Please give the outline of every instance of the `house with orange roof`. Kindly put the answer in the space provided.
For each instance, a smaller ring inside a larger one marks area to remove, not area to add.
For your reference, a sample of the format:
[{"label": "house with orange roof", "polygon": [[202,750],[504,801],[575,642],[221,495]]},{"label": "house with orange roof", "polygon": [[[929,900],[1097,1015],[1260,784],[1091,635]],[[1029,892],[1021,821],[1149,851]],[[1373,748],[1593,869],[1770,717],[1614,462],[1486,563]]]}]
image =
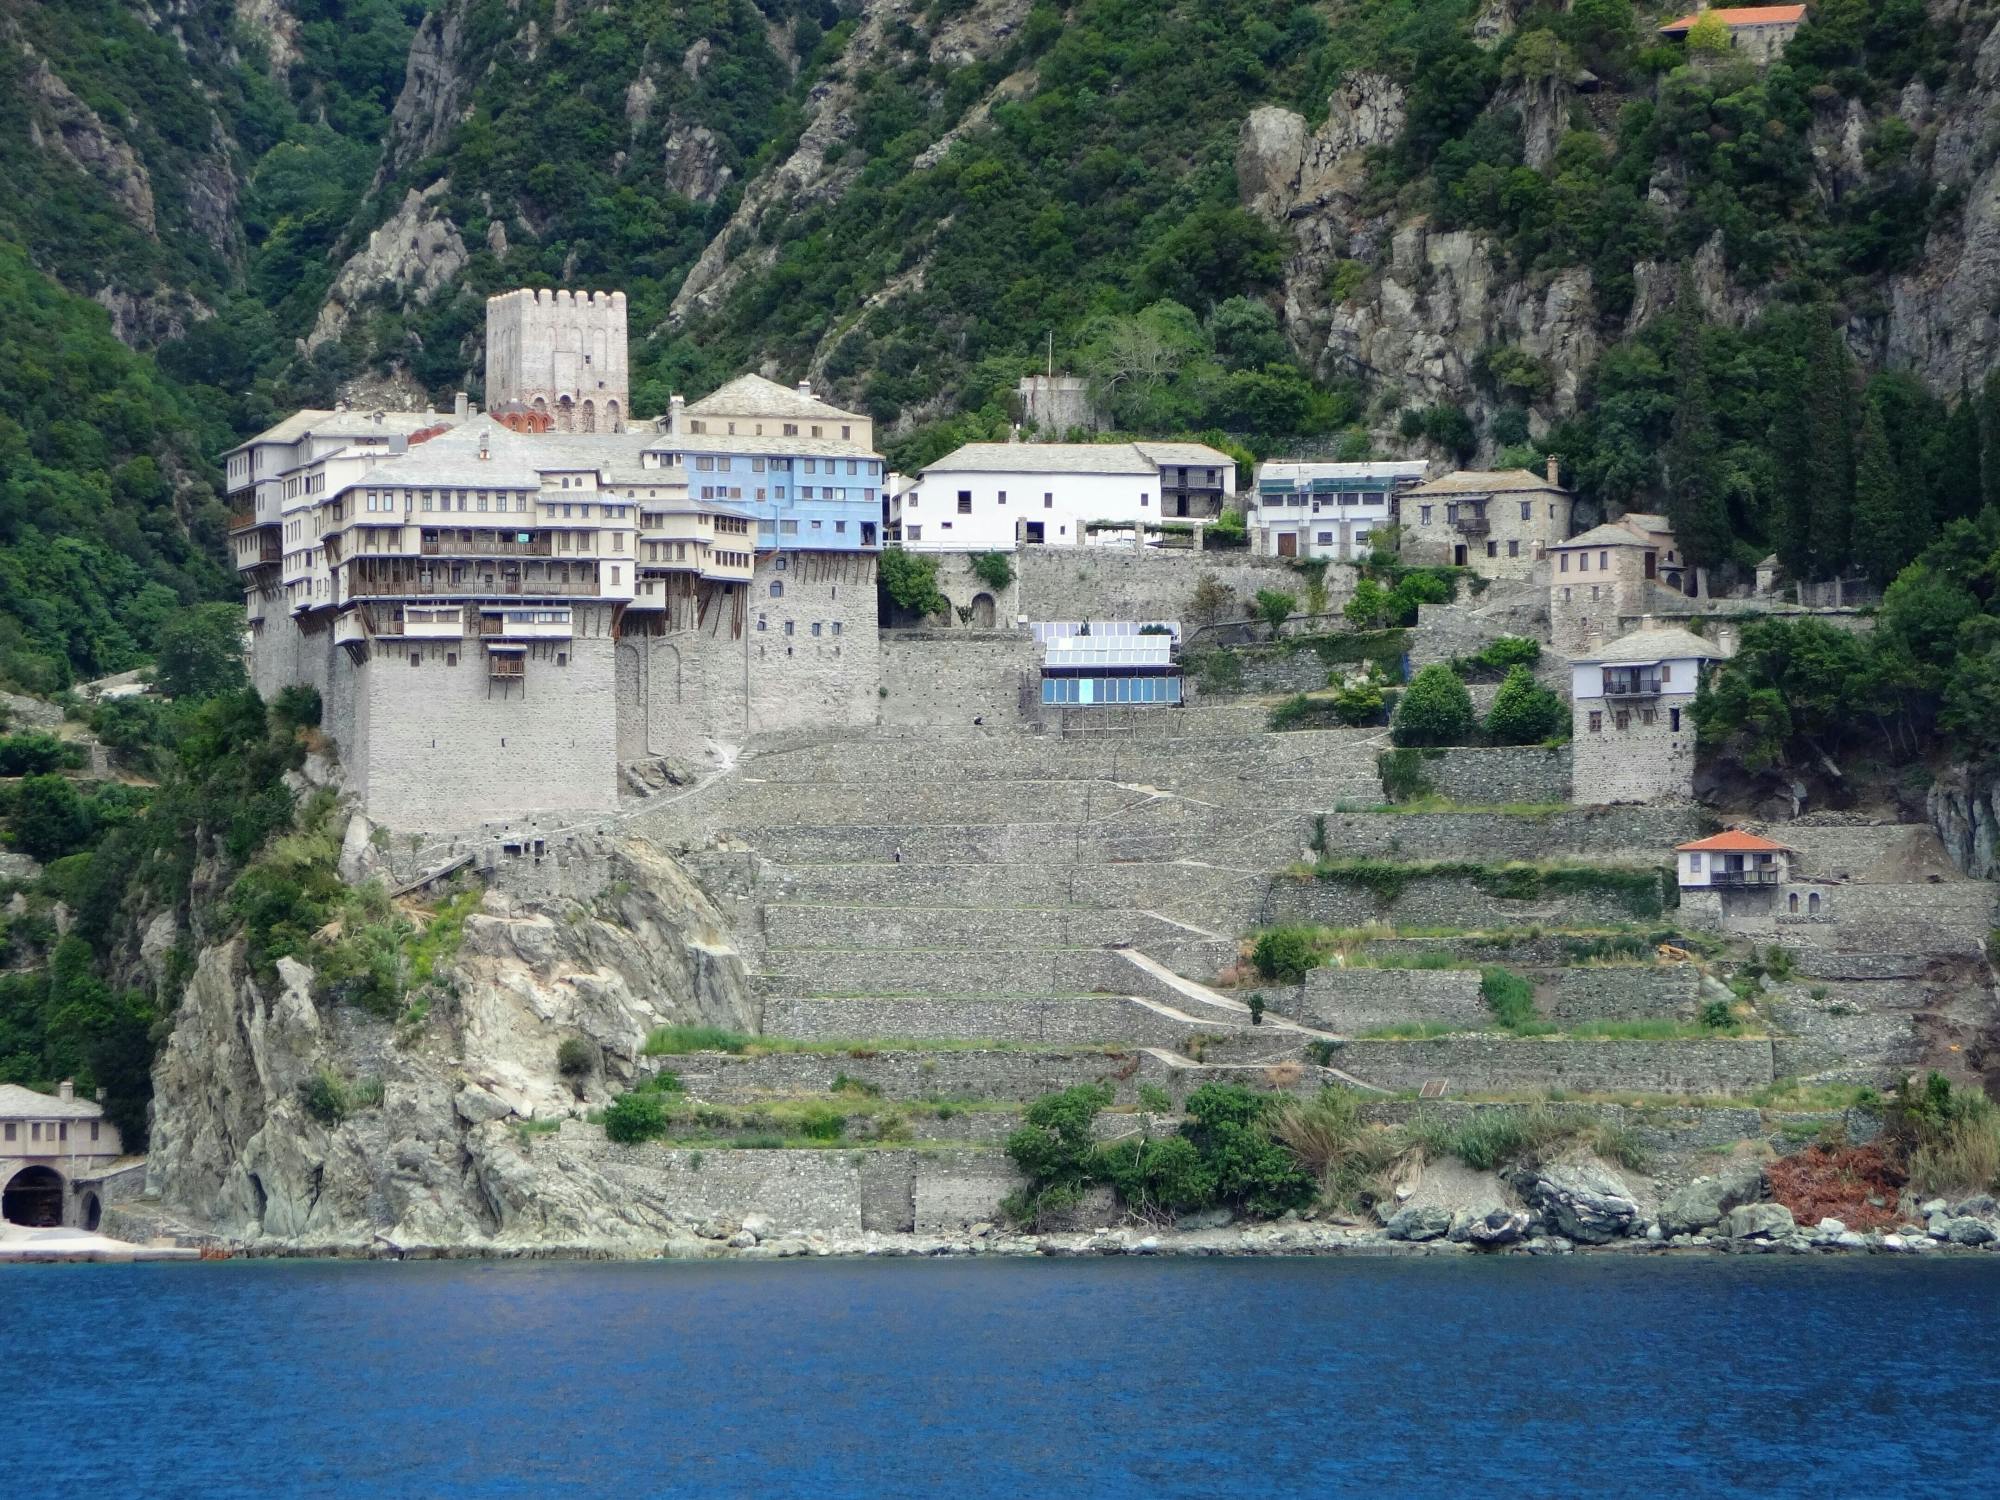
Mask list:
[{"label": "house with orange roof", "polygon": [[1712,14],[1728,28],[1733,50],[1762,66],[1780,57],[1806,17],[1805,4],[1783,5],[1719,8],[1684,15],[1659,28],[1659,35],[1671,41],[1685,41],[1688,33],[1704,14]]},{"label": "house with orange roof", "polygon": [[1789,878],[1790,847],[1741,829],[1732,829],[1713,836],[1677,845],[1678,883],[1683,890],[1775,890]]}]

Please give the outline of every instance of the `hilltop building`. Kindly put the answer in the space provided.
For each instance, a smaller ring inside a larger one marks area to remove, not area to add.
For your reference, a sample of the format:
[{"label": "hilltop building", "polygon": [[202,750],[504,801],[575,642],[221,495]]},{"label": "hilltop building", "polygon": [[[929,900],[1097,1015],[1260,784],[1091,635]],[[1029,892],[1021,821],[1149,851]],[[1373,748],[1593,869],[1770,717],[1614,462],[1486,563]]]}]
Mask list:
[{"label": "hilltop building", "polygon": [[1705,593],[1703,573],[1686,562],[1665,517],[1654,514],[1632,513],[1549,547],[1551,639],[1556,649],[1567,654],[1581,653],[1625,632],[1625,621],[1672,610],[1676,604]]},{"label": "hilltop building", "polygon": [[76,1098],[72,1084],[65,1080],[53,1097],[14,1084],[0,1084],[0,1220],[29,1227],[75,1226],[96,1230],[102,1202],[94,1186],[98,1176],[123,1154],[119,1130],[104,1119],[103,1107],[94,1101]]},{"label": "hilltop building", "polygon": [[1783,5],[1723,8],[1684,15],[1660,27],[1658,33],[1669,41],[1685,42],[1688,33],[1704,14],[1714,15],[1728,30],[1732,48],[1760,65],[1778,60],[1805,19],[1806,7],[1803,3]]},{"label": "hilltop building", "polygon": [[1076,546],[1135,542],[1167,521],[1202,526],[1216,519],[1235,496],[1235,463],[1229,456],[1202,444],[1146,441],[1134,443],[976,443],[963,446],[926,467],[891,503],[891,539],[911,551],[1011,551],[1029,545]]},{"label": "hilltop building", "polygon": [[490,300],[489,376],[501,410],[477,414],[300,413],[227,454],[236,554],[249,608],[254,682],[268,695],[293,682],[315,686],[348,783],[375,821],[403,830],[463,828],[479,822],[608,812],[616,806],[622,766],[797,725],[872,721],[877,682],[874,573],[884,471],[867,420],[757,376],[746,376],[654,423],[629,418],[622,295],[513,292]]},{"label": "hilltop building", "polygon": [[1422,482],[1430,466],[1424,460],[1349,463],[1269,460],[1257,466],[1255,487],[1247,502],[1246,519],[1253,555],[1287,558],[1317,558],[1357,561],[1369,555],[1372,532],[1391,523],[1398,494]]},{"label": "hilltop building", "polygon": [[1588,805],[1692,799],[1696,732],[1689,713],[1698,689],[1702,667],[1723,655],[1714,645],[1680,628],[1657,628],[1649,617],[1642,628],[1572,663],[1573,753],[1573,801]]},{"label": "hilltop building", "polygon": [[1550,457],[1545,477],[1526,470],[1455,472],[1404,491],[1397,500],[1402,556],[1412,564],[1463,566],[1490,578],[1527,579],[1550,546],[1570,536],[1572,496],[1558,484],[1556,458]]}]

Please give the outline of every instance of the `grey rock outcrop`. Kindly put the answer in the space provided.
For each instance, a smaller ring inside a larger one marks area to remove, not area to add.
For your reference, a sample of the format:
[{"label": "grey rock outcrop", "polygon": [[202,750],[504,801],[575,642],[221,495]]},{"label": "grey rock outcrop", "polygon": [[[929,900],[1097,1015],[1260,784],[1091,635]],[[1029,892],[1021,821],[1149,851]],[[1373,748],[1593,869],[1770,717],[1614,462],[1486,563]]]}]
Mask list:
[{"label": "grey rock outcrop", "polygon": [[1386,1222],[1385,1231],[1389,1239],[1420,1242],[1438,1239],[1448,1234],[1452,1227],[1453,1216],[1450,1210],[1438,1205],[1408,1205],[1399,1210]]},{"label": "grey rock outcrop", "polygon": [[677,124],[667,133],[663,146],[665,183],[675,192],[692,201],[710,204],[719,197],[733,177],[733,170],[723,163],[723,144],[706,126]]},{"label": "grey rock outcrop", "polygon": [[1526,1237],[1530,1219],[1526,1213],[1497,1205],[1463,1212],[1455,1218],[1449,1237],[1453,1242],[1469,1244],[1476,1248],[1491,1249],[1518,1243]]},{"label": "grey rock outcrop", "polygon": [[[635,840],[604,861],[602,894],[591,905],[512,903],[494,894],[469,919],[447,982],[431,990],[429,1015],[392,1024],[319,996],[313,971],[290,959],[279,960],[275,984],[250,974],[240,940],[202,951],[156,1071],[150,1185],[171,1213],[228,1238],[326,1247],[655,1245],[673,1222],[663,1206],[617,1178],[616,1169],[538,1152],[514,1127],[522,1120],[558,1121],[605,1100],[636,1078],[647,1033],[672,1021],[752,1028],[757,1013],[738,958],[723,940],[723,919],[671,859]],[[604,1062],[580,1087],[557,1073],[557,1046],[570,1035],[591,1038]],[[347,1101],[329,1108],[330,1087]]]},{"label": "grey rock outcrop", "polygon": [[467,72],[465,55],[464,7],[453,5],[431,9],[419,24],[408,55],[404,85],[392,110],[391,127],[377,179],[378,185],[437,149],[465,114],[467,89],[475,81]]},{"label": "grey rock outcrop", "polygon": [[1743,1204],[1730,1210],[1725,1219],[1727,1234],[1734,1239],[1770,1239],[1791,1235],[1797,1227],[1789,1209],[1778,1203],[1759,1202]]},{"label": "grey rock outcrop", "polygon": [[34,147],[60,158],[98,183],[132,223],[150,237],[157,237],[156,207],[151,180],[140,158],[123,136],[77,95],[34,48],[23,41],[18,44],[27,61],[24,81],[29,108],[28,137]]},{"label": "grey rock outcrop", "polygon": [[1603,1167],[1587,1162],[1550,1165],[1522,1174],[1530,1180],[1519,1184],[1525,1198],[1558,1234],[1581,1244],[1603,1244],[1631,1232],[1640,1218],[1640,1206],[1622,1181]]},{"label": "grey rock outcrop", "polygon": [[1659,1218],[1662,1231],[1669,1235],[1695,1232],[1717,1224],[1735,1207],[1758,1199],[1763,1192],[1762,1169],[1758,1163],[1745,1161],[1732,1164],[1716,1175],[1696,1178],[1667,1197],[1661,1204]]},{"label": "grey rock outcrop", "polygon": [[369,236],[366,247],[348,259],[333,283],[306,344],[309,351],[341,335],[358,305],[386,292],[423,304],[454,279],[471,258],[454,222],[445,214],[440,201],[450,184],[443,177],[420,192],[412,188],[395,214]]},{"label": "grey rock outcrop", "polygon": [[1983,879],[2000,878],[2000,775],[1961,765],[1950,768],[1936,778],[1926,797],[1927,816],[1953,865],[1968,876]]}]

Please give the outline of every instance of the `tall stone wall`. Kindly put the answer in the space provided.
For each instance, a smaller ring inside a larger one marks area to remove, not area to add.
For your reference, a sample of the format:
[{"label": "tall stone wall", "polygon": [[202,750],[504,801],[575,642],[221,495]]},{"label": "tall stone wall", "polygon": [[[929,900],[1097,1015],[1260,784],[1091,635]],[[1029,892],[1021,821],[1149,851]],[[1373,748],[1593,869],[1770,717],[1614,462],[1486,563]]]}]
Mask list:
[{"label": "tall stone wall", "polygon": [[1437,970],[1327,967],[1310,971],[1285,1013],[1292,1019],[1334,1031],[1355,1032],[1413,1022],[1430,1022],[1477,1028],[1492,1020],[1482,995],[1480,973],[1474,969]]},{"label": "tall stone wall", "polygon": [[1349,880],[1281,875],[1270,878],[1258,916],[1262,924],[1308,922],[1344,929],[1390,920],[1401,926],[1463,927],[1513,923],[1570,926],[1599,926],[1658,920],[1658,916],[1640,911],[1616,889],[1590,887],[1546,890],[1531,900],[1493,895],[1469,875],[1416,876],[1386,900],[1367,884]]},{"label": "tall stone wall", "polygon": [[488,299],[485,398],[490,411],[511,407],[547,412],[559,431],[622,431],[630,417],[626,298],[623,292],[597,293],[545,290],[517,290]]},{"label": "tall stone wall", "polygon": [[995,728],[1018,724],[1038,687],[1037,647],[1031,636],[1017,631],[960,631],[890,631],[881,637],[881,717],[885,723],[900,725],[965,726],[978,719]]},{"label": "tall stone wall", "polygon": [[376,653],[362,670],[348,774],[372,819],[394,830],[445,830],[531,814],[584,816],[613,811],[617,801],[613,642],[598,612],[578,608],[575,640],[535,643],[526,651],[525,680],[507,686],[490,679],[486,654],[477,641],[405,643]]},{"label": "tall stone wall", "polygon": [[[1585,805],[1692,799],[1695,756],[1695,729],[1690,712],[1694,694],[1669,694],[1641,703],[1615,704],[1608,700],[1577,699],[1573,706],[1574,800]],[[1600,728],[1591,730],[1589,715],[1601,714]],[[1617,727],[1619,713],[1626,714],[1626,728]],[[1643,721],[1646,713],[1655,715],[1652,724]]]},{"label": "tall stone wall", "polygon": [[1325,821],[1325,851],[1335,857],[1369,855],[1416,859],[1528,860],[1567,856],[1627,858],[1649,863],[1663,858],[1675,845],[1715,832],[1715,820],[1701,808],[1626,806],[1569,809],[1541,814],[1466,812],[1414,813],[1329,813]]},{"label": "tall stone wall", "polygon": [[1700,997],[1700,973],[1692,964],[1657,967],[1649,965],[1588,965],[1563,970],[1557,977],[1553,997],[1543,1004],[1550,1018],[1563,1022],[1646,1019],[1692,1019]]},{"label": "tall stone wall", "polygon": [[1444,1079],[1446,1094],[1500,1093],[1532,1089],[1693,1094],[1738,1094],[1769,1085],[1775,1077],[1772,1042],[1758,1039],[1709,1038],[1672,1041],[1619,1041],[1465,1035],[1413,1040],[1356,1040],[1346,1043],[1333,1058],[1334,1065],[1367,1082],[1392,1090],[1416,1089],[1433,1080]]}]

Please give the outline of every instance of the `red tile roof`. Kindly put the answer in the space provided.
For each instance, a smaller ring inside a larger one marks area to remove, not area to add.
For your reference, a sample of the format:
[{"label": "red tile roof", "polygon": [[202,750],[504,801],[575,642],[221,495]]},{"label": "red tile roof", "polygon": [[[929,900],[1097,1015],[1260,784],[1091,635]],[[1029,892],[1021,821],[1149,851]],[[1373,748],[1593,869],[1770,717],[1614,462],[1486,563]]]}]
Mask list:
[{"label": "red tile roof", "polygon": [[[1731,27],[1795,23],[1803,21],[1807,7],[1803,4],[1713,9],[1713,13]],[[1703,13],[1697,12],[1682,17],[1659,28],[1662,35],[1673,35],[1681,33],[1693,26]]]},{"label": "red tile roof", "polygon": [[1791,852],[1789,847],[1739,829],[1733,829],[1710,837],[1676,846],[1676,852]]}]

